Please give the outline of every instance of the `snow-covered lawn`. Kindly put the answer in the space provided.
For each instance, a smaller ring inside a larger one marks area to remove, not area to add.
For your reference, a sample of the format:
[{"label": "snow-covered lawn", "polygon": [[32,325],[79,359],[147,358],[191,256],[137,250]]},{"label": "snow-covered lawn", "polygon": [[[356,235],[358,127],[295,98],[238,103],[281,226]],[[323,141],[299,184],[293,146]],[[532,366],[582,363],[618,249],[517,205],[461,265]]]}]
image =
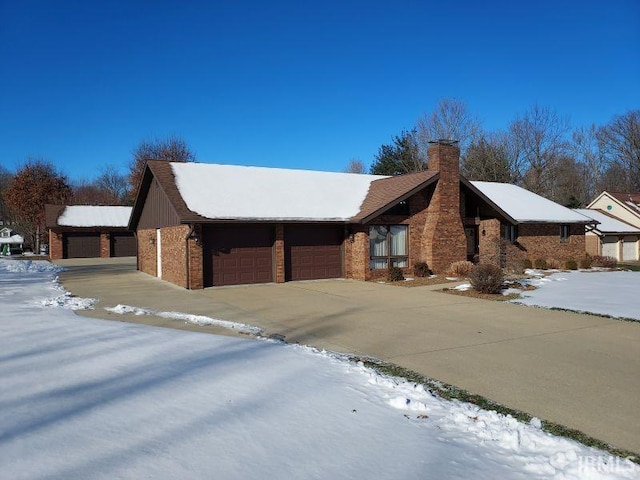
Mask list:
[{"label": "snow-covered lawn", "polygon": [[527,281],[537,289],[521,292],[521,297],[512,302],[528,305],[550,308],[558,308],[640,320],[640,272],[622,271],[604,271],[600,272],[580,271],[570,271],[555,273],[544,277],[539,271],[531,270],[536,277]]},{"label": "snow-covered lawn", "polygon": [[544,433],[536,419],[529,425],[464,403],[441,400],[419,386],[384,376],[332,354],[268,340],[226,337],[79,317],[66,307],[92,304],[66,296],[55,280],[55,270],[47,262],[0,261],[0,462],[2,479],[143,479],[264,479],[336,479],[567,478],[639,478],[640,467],[569,440]]}]

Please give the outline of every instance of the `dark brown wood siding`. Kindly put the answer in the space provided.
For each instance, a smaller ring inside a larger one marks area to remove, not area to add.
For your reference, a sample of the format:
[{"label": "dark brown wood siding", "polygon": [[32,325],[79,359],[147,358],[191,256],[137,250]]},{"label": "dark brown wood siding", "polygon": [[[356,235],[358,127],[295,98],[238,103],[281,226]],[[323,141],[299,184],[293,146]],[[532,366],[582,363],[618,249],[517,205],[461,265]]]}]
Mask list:
[{"label": "dark brown wood siding", "polygon": [[63,233],[63,258],[89,258],[100,257],[100,233]]},{"label": "dark brown wood siding", "polygon": [[285,280],[310,280],[315,279],[338,278],[343,276],[342,261],[342,245],[344,234],[344,227],[331,225],[297,225],[293,224],[285,226]]},{"label": "dark brown wood siding", "polygon": [[110,253],[111,257],[118,257],[135,256],[137,252],[136,240],[133,233],[112,233],[111,236]]},{"label": "dark brown wood siding", "polygon": [[215,286],[273,282],[273,249],[275,234],[275,229],[273,225],[210,225],[204,227],[203,234],[204,262],[203,266],[205,287]]},{"label": "dark brown wood siding", "polygon": [[167,197],[160,187],[155,177],[151,183],[149,190],[140,218],[138,229],[160,228],[168,226],[180,225],[180,221],[178,216]]}]

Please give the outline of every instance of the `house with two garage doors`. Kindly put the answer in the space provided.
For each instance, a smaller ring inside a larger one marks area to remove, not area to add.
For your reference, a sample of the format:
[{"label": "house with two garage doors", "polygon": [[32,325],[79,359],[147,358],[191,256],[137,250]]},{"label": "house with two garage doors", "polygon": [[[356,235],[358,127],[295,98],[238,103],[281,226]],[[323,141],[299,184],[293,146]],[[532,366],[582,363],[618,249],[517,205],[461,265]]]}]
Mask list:
[{"label": "house with two garage doors", "polygon": [[[313,171],[194,163],[148,162],[128,224],[129,230],[136,233],[138,270],[190,289],[228,285],[331,278],[372,279],[384,276],[391,265],[410,273],[417,262],[426,262],[435,273],[444,272],[452,262],[469,259],[509,266],[528,258],[579,259],[585,253],[585,226],[597,224],[594,220],[514,185],[466,180],[459,174],[459,150],[455,142],[442,140],[431,144],[428,153],[428,170],[394,177]],[[74,235],[86,233],[79,228],[95,228],[90,233],[103,235],[97,227],[80,227],[77,221],[64,223],[58,216],[56,240],[62,253],[75,252]]]},{"label": "house with two garage doors", "polygon": [[127,206],[45,205],[45,222],[49,235],[49,257],[53,260],[71,258],[113,257],[136,256],[136,244],[134,234],[127,228],[132,208]]}]

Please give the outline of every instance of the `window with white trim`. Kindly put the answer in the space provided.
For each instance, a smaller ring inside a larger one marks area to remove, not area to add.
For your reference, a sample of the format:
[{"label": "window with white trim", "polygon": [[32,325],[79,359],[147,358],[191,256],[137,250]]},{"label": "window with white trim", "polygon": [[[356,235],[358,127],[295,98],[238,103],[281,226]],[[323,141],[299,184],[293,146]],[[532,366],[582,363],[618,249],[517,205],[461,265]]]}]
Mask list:
[{"label": "window with white trim", "polygon": [[408,225],[377,225],[370,227],[369,231],[370,247],[370,269],[385,269],[390,266],[395,267],[408,267]]}]

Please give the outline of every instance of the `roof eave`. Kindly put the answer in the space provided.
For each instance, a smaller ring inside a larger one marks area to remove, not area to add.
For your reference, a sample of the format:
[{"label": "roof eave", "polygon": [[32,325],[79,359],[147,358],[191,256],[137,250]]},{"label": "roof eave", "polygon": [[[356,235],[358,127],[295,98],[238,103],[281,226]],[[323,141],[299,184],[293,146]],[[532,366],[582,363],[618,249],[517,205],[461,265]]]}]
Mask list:
[{"label": "roof eave", "polygon": [[435,182],[439,179],[439,172],[402,195],[394,199],[372,213],[360,219],[357,217],[352,217],[348,223],[354,223],[365,224],[374,218],[382,214],[396,204],[407,199],[419,191],[425,188]]},{"label": "roof eave", "polygon": [[493,208],[502,215],[510,222],[513,224],[526,223],[526,222],[516,220],[501,208],[468,180],[461,176],[459,181],[473,191],[475,194],[479,196]]}]

